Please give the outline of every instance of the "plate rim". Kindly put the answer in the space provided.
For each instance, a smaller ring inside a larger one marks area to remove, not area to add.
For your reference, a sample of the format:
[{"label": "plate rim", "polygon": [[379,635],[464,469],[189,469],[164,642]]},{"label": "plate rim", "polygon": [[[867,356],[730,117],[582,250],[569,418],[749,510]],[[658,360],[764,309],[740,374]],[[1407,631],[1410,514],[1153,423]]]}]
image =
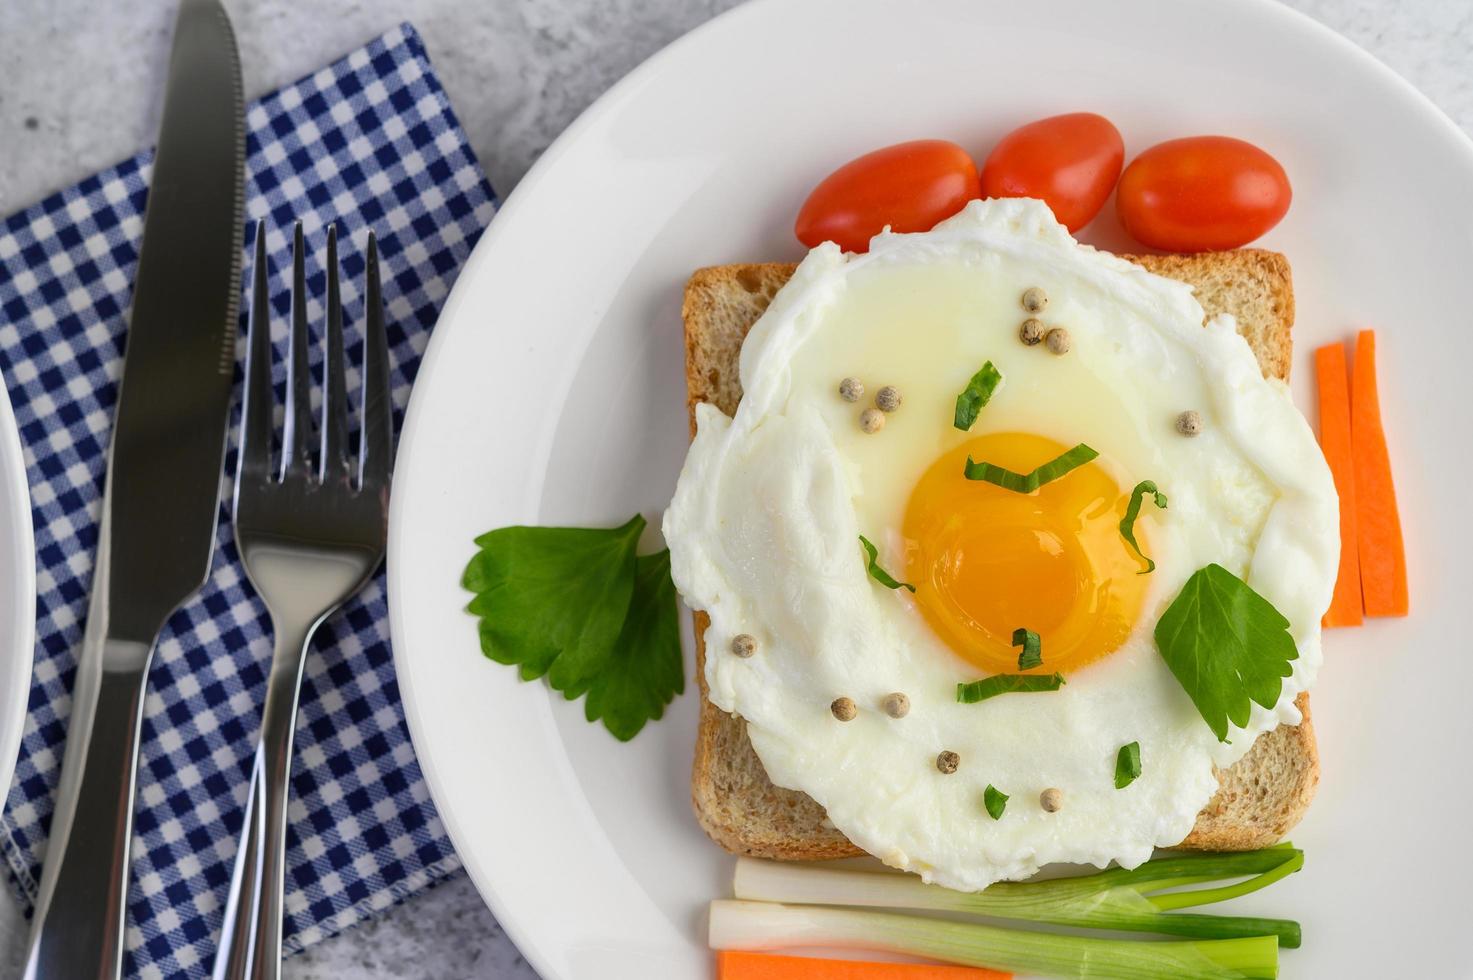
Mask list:
[{"label": "plate rim", "polygon": [[24,731],[34,666],[36,626],[36,565],[31,499],[25,457],[7,388],[0,384],[0,469],[10,469],[4,492],[10,501],[10,513],[5,517],[14,523],[18,536],[15,547],[8,549],[15,581],[7,600],[13,602],[18,614],[7,643],[17,652],[9,660],[8,673],[0,681],[11,693],[0,704],[0,786],[9,789]]},{"label": "plate rim", "polygon": [[[506,198],[467,259],[437,319],[417,375],[421,381],[433,376],[449,342],[448,337],[473,279],[489,261],[488,256],[526,202],[548,178],[582,135],[623,103],[649,77],[662,70],[675,53],[738,20],[780,5],[781,0],[748,0],[698,25],[649,56],[587,106],[538,158]],[[446,831],[470,879],[502,929],[537,972],[547,980],[567,980],[541,947],[529,923],[504,899],[486,869],[466,858],[468,834],[456,817],[441,807],[445,774],[427,752],[419,752],[427,737],[422,704],[415,699],[409,639],[405,632],[399,575],[405,571],[401,557],[408,504],[401,493],[391,500],[387,565],[392,650],[408,726],[421,769]],[[1464,164],[1473,175],[1473,139],[1441,107],[1400,73],[1354,41],[1306,13],[1277,0],[1237,0],[1240,6],[1257,10],[1255,15],[1276,21],[1277,27],[1304,29],[1393,88],[1423,122],[1431,122],[1462,155]],[[415,422],[426,398],[416,384],[406,408],[399,453],[414,445]]]}]

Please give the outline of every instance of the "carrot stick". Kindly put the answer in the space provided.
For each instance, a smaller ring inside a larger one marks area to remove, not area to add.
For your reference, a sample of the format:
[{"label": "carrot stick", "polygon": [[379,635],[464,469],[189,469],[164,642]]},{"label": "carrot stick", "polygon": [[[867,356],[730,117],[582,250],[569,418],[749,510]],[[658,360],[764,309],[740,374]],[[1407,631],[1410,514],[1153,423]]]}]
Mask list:
[{"label": "carrot stick", "polygon": [[1405,616],[1409,609],[1403,540],[1384,429],[1382,425],[1376,377],[1374,331],[1364,330],[1358,334],[1351,381],[1351,431],[1354,456],[1358,547],[1364,609],[1367,616]]},{"label": "carrot stick", "polygon": [[717,980],[1011,980],[1012,974],[985,969],[947,965],[836,960],[733,951],[722,951],[717,954]]},{"label": "carrot stick", "polygon": [[1315,366],[1318,393],[1321,447],[1332,474],[1339,501],[1341,547],[1338,574],[1331,603],[1322,620],[1325,627],[1357,625],[1362,623],[1362,588],[1359,560],[1356,501],[1351,424],[1351,409],[1347,361],[1343,344],[1337,343],[1316,349]]}]

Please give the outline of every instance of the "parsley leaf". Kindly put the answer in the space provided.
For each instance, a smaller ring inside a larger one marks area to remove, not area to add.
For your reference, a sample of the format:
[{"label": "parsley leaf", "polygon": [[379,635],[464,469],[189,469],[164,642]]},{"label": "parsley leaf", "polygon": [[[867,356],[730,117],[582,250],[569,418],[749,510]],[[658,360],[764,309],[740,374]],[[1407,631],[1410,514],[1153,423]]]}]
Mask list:
[{"label": "parsley leaf", "polygon": [[965,479],[975,481],[984,481],[1017,493],[1031,493],[1042,486],[1095,459],[1099,454],[1087,445],[1081,443],[1050,461],[1040,465],[1027,474],[1021,474],[987,462],[976,462],[969,455],[964,470]]},{"label": "parsley leaf", "polygon": [[515,526],[494,530],[475,539],[480,551],[470,560],[462,579],[463,587],[477,594],[466,608],[480,619],[479,630],[483,654],[498,663],[518,665],[524,681],[547,674],[554,689],[567,690],[597,674],[608,660],[628,610],[633,590],[636,545],[646,522],[640,514],[615,529],[558,528]]},{"label": "parsley leaf", "polygon": [[897,580],[877,564],[877,547],[861,534],[859,540],[868,557],[867,566],[868,574],[883,585],[892,590],[903,588],[907,589],[913,594],[917,591],[914,585]]},{"label": "parsley leaf", "polygon": [[968,683],[957,683],[956,700],[960,703],[972,704],[1006,693],[1028,693],[1056,691],[1066,683],[1063,677],[1059,672],[1047,675],[1023,675],[1001,674]]},{"label": "parsley leaf", "polygon": [[1139,515],[1145,496],[1150,493],[1156,506],[1161,509],[1167,509],[1167,497],[1159,491],[1154,481],[1146,480],[1137,484],[1134,488],[1124,516],[1119,525],[1120,533],[1137,555],[1147,562],[1147,568],[1136,574],[1146,574],[1155,570],[1156,563],[1142,552],[1134,534],[1134,524]]},{"label": "parsley leaf", "polygon": [[984,791],[984,806],[993,820],[999,820],[1005,811],[1006,804],[1010,797],[989,784]]},{"label": "parsley leaf", "polygon": [[1014,631],[1012,638],[1012,645],[1022,647],[1018,660],[1018,670],[1029,670],[1042,664],[1041,647],[1041,640],[1038,634],[1025,628],[1019,628]]},{"label": "parsley leaf", "polygon": [[605,667],[589,681],[585,703],[585,716],[590,723],[601,719],[608,730],[621,741],[627,741],[639,732],[647,721],[660,719],[665,706],[684,690],[683,661],[679,636],[675,591],[670,575],[669,550],[637,557],[633,593],[624,624]]},{"label": "parsley leaf", "polygon": [[954,427],[967,432],[975,422],[981,410],[988,402],[1003,377],[989,359],[970,380],[965,388],[956,398],[954,417]]},{"label": "parsley leaf", "polygon": [[1154,632],[1158,650],[1217,738],[1227,742],[1229,722],[1240,727],[1249,721],[1252,701],[1270,709],[1278,702],[1284,677],[1292,675],[1292,663],[1298,656],[1287,618],[1239,578],[1217,564],[1209,564],[1193,574],[1159,620]]},{"label": "parsley leaf", "polygon": [[1141,773],[1140,745],[1137,740],[1120,747],[1117,755],[1114,784],[1117,789],[1122,789],[1131,784]]},{"label": "parsley leaf", "polygon": [[475,539],[479,549],[466,566],[461,585],[475,595],[466,608],[479,619],[478,630],[483,654],[495,662],[517,666],[523,681],[547,675],[549,685],[570,700],[586,696],[585,712],[589,721],[600,720],[621,741],[634,737],[646,720],[659,719],[666,704],[685,687],[668,551],[636,558],[636,547],[646,521],[638,514],[619,528],[599,529],[514,526],[494,530]]}]

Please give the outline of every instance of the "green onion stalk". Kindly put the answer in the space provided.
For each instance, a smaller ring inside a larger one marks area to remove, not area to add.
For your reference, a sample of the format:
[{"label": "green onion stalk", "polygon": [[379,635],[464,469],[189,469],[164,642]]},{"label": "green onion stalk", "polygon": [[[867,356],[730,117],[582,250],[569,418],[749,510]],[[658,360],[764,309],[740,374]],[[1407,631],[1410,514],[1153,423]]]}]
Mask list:
[{"label": "green onion stalk", "polygon": [[914,955],[957,964],[1083,980],[1276,980],[1278,944],[1273,936],[1207,940],[1138,941],[1035,932],[902,914],[746,901],[714,901],[710,909],[710,945],[716,949],[760,950],[798,946],[813,947],[837,946]]},{"label": "green onion stalk", "polygon": [[[1021,882],[999,882],[980,892],[966,893],[924,883],[914,876],[885,872],[828,869],[743,858],[738,861],[734,886],[737,899],[804,905],[830,905],[934,911],[1111,931],[1149,933],[1205,939],[1230,939],[1267,936],[1285,948],[1297,948],[1302,938],[1299,923],[1286,919],[1183,913],[1177,910],[1216,903],[1258,891],[1303,867],[1303,852],[1286,845],[1252,852],[1175,854],[1150,860],[1133,869],[1115,868],[1087,875]],[[1233,879],[1244,879],[1207,889],[1186,887]]]}]

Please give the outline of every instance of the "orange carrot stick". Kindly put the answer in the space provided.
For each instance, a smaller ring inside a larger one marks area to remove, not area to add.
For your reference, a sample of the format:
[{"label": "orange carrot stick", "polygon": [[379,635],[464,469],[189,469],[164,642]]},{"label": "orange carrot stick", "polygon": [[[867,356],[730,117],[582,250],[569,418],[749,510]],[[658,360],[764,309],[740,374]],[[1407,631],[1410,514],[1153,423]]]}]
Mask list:
[{"label": "orange carrot stick", "polygon": [[1357,625],[1362,623],[1362,586],[1360,573],[1351,422],[1351,409],[1347,361],[1343,344],[1335,343],[1315,350],[1315,366],[1318,394],[1321,447],[1332,474],[1339,501],[1341,547],[1338,574],[1331,603],[1322,620],[1325,627]]},{"label": "orange carrot stick", "polygon": [[717,980],[1011,980],[1012,974],[987,969],[945,965],[836,960],[733,951],[722,951],[717,954]]},{"label": "orange carrot stick", "polygon": [[1404,616],[1409,608],[1403,540],[1377,389],[1374,331],[1364,329],[1357,337],[1351,383],[1351,431],[1354,458],[1358,546],[1364,610],[1367,616]]}]

